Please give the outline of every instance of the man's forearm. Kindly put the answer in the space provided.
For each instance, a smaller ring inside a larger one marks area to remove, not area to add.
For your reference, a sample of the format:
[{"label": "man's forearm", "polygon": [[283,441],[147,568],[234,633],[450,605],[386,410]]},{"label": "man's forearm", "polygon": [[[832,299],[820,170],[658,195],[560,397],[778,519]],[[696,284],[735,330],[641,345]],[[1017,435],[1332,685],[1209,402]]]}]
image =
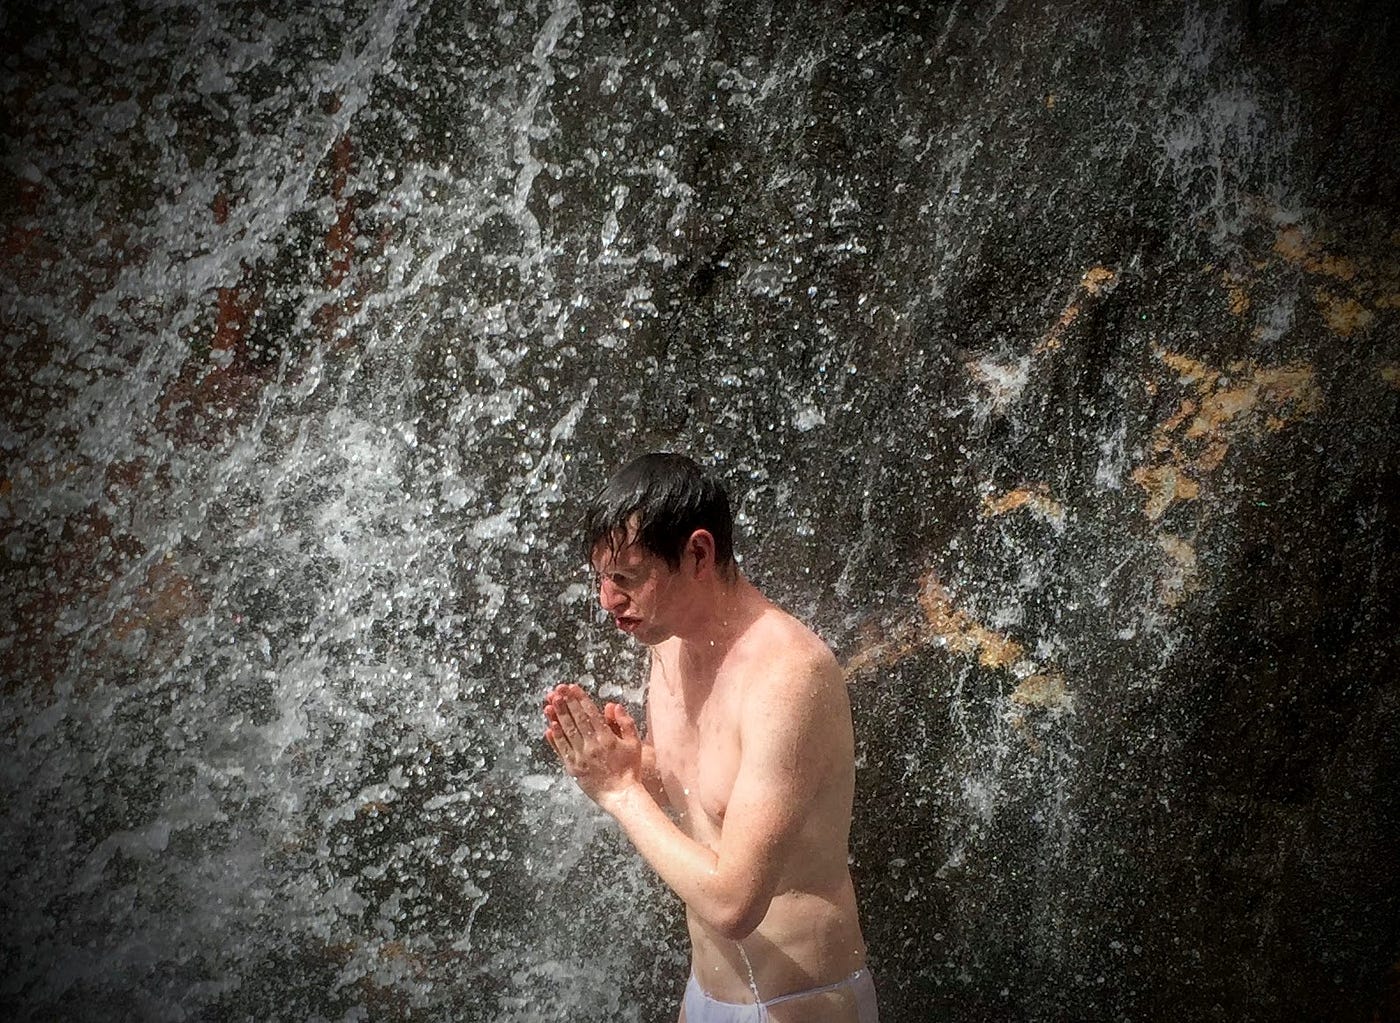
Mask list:
[{"label": "man's forearm", "polygon": [[669,796],[666,791],[656,764],[655,750],[648,744],[644,744],[642,748],[641,761],[641,780],[647,791],[658,805],[664,809],[670,808]]},{"label": "man's forearm", "polygon": [[642,784],[636,784],[599,803],[617,821],[639,853],[669,887],[708,925],[727,937],[738,940],[750,933],[766,913],[770,899],[755,889],[753,880],[729,876],[717,854],[685,834],[670,818]]}]

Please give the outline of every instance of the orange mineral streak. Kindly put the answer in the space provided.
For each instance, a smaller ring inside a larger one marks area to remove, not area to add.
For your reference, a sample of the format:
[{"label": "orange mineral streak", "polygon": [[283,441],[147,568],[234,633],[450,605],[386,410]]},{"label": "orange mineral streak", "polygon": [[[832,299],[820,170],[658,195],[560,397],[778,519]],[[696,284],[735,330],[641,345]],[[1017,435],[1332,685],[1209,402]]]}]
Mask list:
[{"label": "orange mineral streak", "polygon": [[987,668],[1007,671],[1019,680],[1008,695],[1008,719],[1034,754],[1042,748],[1030,724],[1031,714],[1042,712],[1058,713],[1073,710],[1073,698],[1062,675],[1053,669],[1041,670],[1027,662],[1025,649],[1018,642],[985,626],[954,606],[951,596],[931,570],[922,575],[917,602],[920,613],[865,636],[859,649],[846,660],[845,671],[848,679],[896,664],[930,647],[942,647],[966,656],[976,656],[978,663]]},{"label": "orange mineral streak", "polygon": [[1024,648],[1012,639],[984,626],[954,606],[950,594],[930,570],[922,577],[917,602],[921,614],[899,622],[869,637],[847,661],[846,668],[848,676],[897,663],[922,650],[937,645],[965,655],[974,655],[985,668],[1005,668],[1024,660]]},{"label": "orange mineral streak", "polygon": [[350,256],[354,239],[354,221],[355,203],[353,197],[346,198],[346,193],[353,161],[354,150],[349,135],[341,135],[331,150],[332,177],[331,192],[336,202],[337,217],[325,237],[326,250],[331,257],[331,265],[325,280],[327,288],[335,288],[343,281],[351,268]]},{"label": "orange mineral streak", "polygon": [[1243,316],[1249,309],[1251,305],[1251,298],[1245,286],[1244,280],[1238,275],[1229,271],[1222,271],[1222,282],[1227,295],[1230,312],[1236,316]]},{"label": "orange mineral streak", "polygon": [[1358,265],[1350,259],[1330,254],[1321,245],[1306,235],[1302,228],[1292,225],[1281,229],[1277,234],[1273,248],[1274,253],[1285,261],[1310,273],[1345,282],[1354,281],[1358,275]]},{"label": "orange mineral streak", "polygon": [[213,350],[233,352],[241,350],[257,305],[256,300],[242,287],[224,287],[217,289],[215,326],[211,346]]},{"label": "orange mineral streak", "polygon": [[932,644],[933,638],[917,620],[907,618],[884,627],[870,626],[862,629],[858,649],[846,659],[845,672],[848,679],[897,664]]},{"label": "orange mineral streak", "polygon": [[1110,292],[1117,285],[1118,272],[1103,266],[1093,266],[1083,274],[1077,291],[1056,322],[1034,350],[1035,354],[1055,350],[1061,346],[1065,334],[1088,305]]},{"label": "orange mineral streak", "polygon": [[[216,293],[215,325],[210,347],[217,351],[235,352],[240,350],[258,303],[249,294],[244,280],[240,279],[236,286],[218,288]],[[218,192],[212,202],[211,209],[216,225],[227,225],[231,212],[231,203],[226,193]],[[245,266],[241,277],[246,279],[247,274]]]},{"label": "orange mineral streak", "polygon": [[1400,389],[1400,365],[1394,364],[1389,364],[1379,368],[1378,372],[1383,382],[1392,388],[1396,389]]},{"label": "orange mineral streak", "polygon": [[1048,490],[1043,483],[1032,488],[1017,488],[996,498],[989,494],[983,497],[981,512],[983,518],[1000,516],[1016,510],[1024,508],[1046,521],[1063,522],[1065,515],[1065,510],[1063,505],[1049,497]]},{"label": "orange mineral streak", "polygon": [[1222,374],[1203,363],[1187,356],[1162,350],[1157,353],[1160,361],[1177,372],[1179,382],[1214,387]]},{"label": "orange mineral streak", "polygon": [[[207,445],[218,440],[251,405],[267,381],[267,373],[257,367],[250,344],[253,325],[264,300],[264,290],[254,270],[241,260],[236,281],[215,290],[212,330],[208,340],[210,359],[198,354],[198,347],[177,378],[167,385],[161,397],[157,425],[178,443]],[[227,193],[219,192],[211,202],[211,213],[217,225],[228,225],[234,205]]]},{"label": "orange mineral streak", "polygon": [[1068,710],[1073,708],[1073,697],[1068,691],[1062,675],[1052,672],[1043,674],[1033,674],[1022,680],[1009,696],[1012,703],[1027,709],[1052,710]]},{"label": "orange mineral streak", "polygon": [[114,615],[110,628],[110,635],[117,641],[126,641],[139,629],[149,636],[162,635],[182,626],[185,620],[204,611],[207,603],[191,581],[168,562],[158,562],[148,570],[145,581],[131,596],[130,606]]},{"label": "orange mineral streak", "polygon": [[1162,603],[1172,608],[1183,603],[1187,596],[1198,589],[1198,559],[1194,544],[1183,538],[1164,534],[1159,539],[1160,545],[1167,558],[1165,570],[1158,583],[1158,596]]},{"label": "orange mineral streak", "polygon": [[1147,492],[1145,511],[1149,518],[1157,520],[1173,502],[1180,500],[1191,500],[1197,498],[1200,492],[1199,485],[1196,481],[1180,474],[1176,465],[1169,464],[1150,467],[1140,467],[1132,473],[1133,480]]},{"label": "orange mineral streak", "polygon": [[950,648],[963,653],[976,653],[978,660],[984,667],[997,668],[1006,667],[1023,659],[1024,651],[1019,644],[1005,636],[987,628],[953,606],[951,597],[946,589],[930,572],[923,577],[918,602],[930,630]]},{"label": "orange mineral streak", "polygon": [[1152,463],[1135,468],[1131,478],[1146,492],[1145,513],[1155,521],[1175,502],[1198,498],[1202,481],[1223,464],[1232,444],[1245,437],[1284,429],[1290,421],[1316,413],[1321,408],[1321,396],[1312,366],[1300,364],[1261,368],[1243,360],[1230,363],[1222,371],[1183,354],[1159,351],[1160,360],[1176,372],[1178,382],[1194,390],[1194,396],[1183,397],[1174,413],[1155,428],[1149,447],[1153,454]]},{"label": "orange mineral streak", "polygon": [[1154,431],[1153,440],[1153,450],[1160,452],[1169,450],[1171,446],[1171,435],[1178,427],[1196,414],[1199,409],[1198,404],[1190,398],[1182,400],[1177,411]]},{"label": "orange mineral streak", "polygon": [[1318,310],[1328,328],[1340,337],[1350,337],[1369,328],[1375,320],[1377,310],[1400,309],[1400,262],[1383,257],[1359,261],[1330,252],[1324,244],[1297,225],[1281,228],[1276,237],[1272,252],[1284,262],[1322,280],[1314,290],[1313,297]]},{"label": "orange mineral streak", "polygon": [[1342,337],[1349,337],[1369,327],[1376,315],[1355,298],[1337,295],[1325,288],[1318,288],[1315,293],[1315,300],[1325,322],[1332,331]]},{"label": "orange mineral streak", "polygon": [[1099,297],[1107,293],[1116,285],[1118,277],[1117,272],[1106,267],[1096,265],[1084,273],[1082,280],[1082,286],[1086,293],[1093,297]]}]

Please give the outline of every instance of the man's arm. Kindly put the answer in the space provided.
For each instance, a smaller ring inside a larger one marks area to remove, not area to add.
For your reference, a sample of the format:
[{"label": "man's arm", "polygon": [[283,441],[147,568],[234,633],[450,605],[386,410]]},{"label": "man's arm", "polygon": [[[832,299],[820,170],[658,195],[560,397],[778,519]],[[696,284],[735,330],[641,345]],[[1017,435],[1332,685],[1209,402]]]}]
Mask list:
[{"label": "man's arm", "polygon": [[[654,746],[650,739],[651,723],[649,705],[646,713],[647,725],[647,738],[639,738],[634,720],[623,705],[610,702],[603,706],[603,719],[614,734],[622,738],[629,736],[639,739],[641,745],[640,756],[640,779],[653,799],[664,809],[670,809],[670,800],[661,778],[657,764]],[[544,704],[546,717],[552,727],[558,725],[557,710],[571,690],[582,699],[587,700],[587,694],[578,685],[562,684],[556,686],[547,696]],[[551,741],[547,730],[546,739]]]},{"label": "man's arm", "polygon": [[648,735],[647,739],[643,740],[641,755],[641,780],[651,798],[664,810],[671,810],[670,798],[662,780],[656,761],[655,749]]},{"label": "man's arm", "polygon": [[[654,746],[650,738],[651,732],[650,708],[646,711],[647,729],[647,736],[641,739],[641,781],[652,798],[664,809],[669,809],[670,804],[669,796],[664,787],[657,764]],[[622,736],[629,728],[634,734],[637,727],[627,711],[621,704],[609,703],[603,707],[605,719],[615,734]]]},{"label": "man's arm", "polygon": [[[565,701],[559,714],[560,736],[554,747],[586,793],[617,820],[642,857],[705,923],[732,941],[746,937],[765,918],[794,840],[825,777],[825,755],[834,745],[827,734],[841,717],[832,689],[843,684],[834,662],[799,665],[785,675],[753,682],[742,707],[740,729],[741,760],[715,851],[686,836],[665,814],[640,781],[640,750],[618,757],[614,744],[624,741],[605,728],[600,731],[596,707],[573,697]],[[628,771],[627,756],[634,756],[639,769]]]}]

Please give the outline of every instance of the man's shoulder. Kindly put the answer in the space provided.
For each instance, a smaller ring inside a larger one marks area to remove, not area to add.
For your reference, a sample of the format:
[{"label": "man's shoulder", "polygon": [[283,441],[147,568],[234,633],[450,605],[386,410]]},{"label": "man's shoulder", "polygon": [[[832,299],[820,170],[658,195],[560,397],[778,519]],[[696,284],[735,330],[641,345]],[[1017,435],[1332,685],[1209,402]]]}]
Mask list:
[{"label": "man's shoulder", "polygon": [[842,761],[843,738],[849,731],[849,710],[844,675],[830,648],[815,632],[785,612],[766,621],[753,637],[749,669],[744,680],[739,729],[760,749],[775,753],[781,763],[801,763],[812,779],[826,778],[829,767]]},{"label": "man's shoulder", "polygon": [[819,635],[789,613],[774,605],[754,624],[748,639],[753,658],[764,667],[757,675],[778,687],[802,689],[827,684],[841,676],[839,665],[831,649]]}]

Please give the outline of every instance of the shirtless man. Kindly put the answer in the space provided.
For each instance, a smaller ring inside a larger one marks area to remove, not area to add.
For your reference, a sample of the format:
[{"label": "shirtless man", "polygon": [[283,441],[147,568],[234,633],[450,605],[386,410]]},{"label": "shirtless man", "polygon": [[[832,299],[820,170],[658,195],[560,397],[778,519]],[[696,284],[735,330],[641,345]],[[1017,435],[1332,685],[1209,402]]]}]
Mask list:
[{"label": "shirtless man", "polygon": [[599,708],[578,685],[558,685],[545,700],[546,739],[582,790],[616,820],[640,854],[686,905],[693,965],[679,1017],[680,1023],[877,1023],[876,1004],[847,861],[854,784],[853,727],[842,673],[824,641],[764,597],[739,571],[732,554],[732,517],[723,486],[684,455],[650,454],[628,463],[601,491],[586,515],[586,547],[599,581],[599,601],[618,626],[651,649],[645,740],[625,708],[613,702]]}]

